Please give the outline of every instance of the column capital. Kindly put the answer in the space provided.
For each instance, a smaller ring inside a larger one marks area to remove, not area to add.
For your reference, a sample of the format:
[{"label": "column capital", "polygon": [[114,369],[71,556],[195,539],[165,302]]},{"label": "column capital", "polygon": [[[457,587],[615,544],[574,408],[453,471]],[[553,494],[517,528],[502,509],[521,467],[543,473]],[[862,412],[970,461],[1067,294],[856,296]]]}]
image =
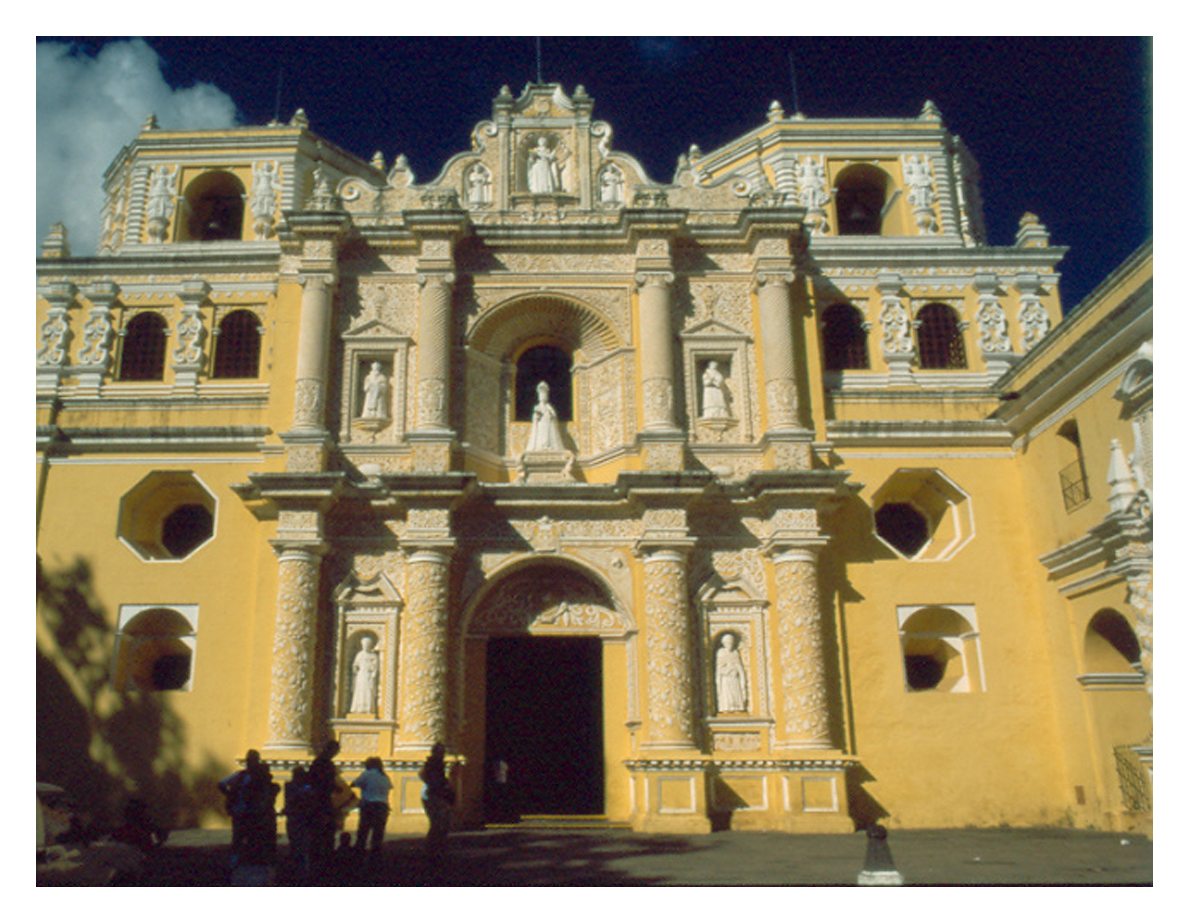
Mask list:
[{"label": "column capital", "polygon": [[789,268],[760,268],[755,271],[751,280],[755,291],[780,286],[786,287],[794,283],[796,277],[794,271]]},{"label": "column capital", "polygon": [[437,270],[421,269],[416,272],[416,280],[420,287],[436,286],[453,287],[457,281],[457,276],[454,271],[447,269]]},{"label": "column capital", "polygon": [[639,288],[656,287],[669,287],[675,282],[675,275],[673,271],[662,269],[641,269],[636,271],[634,278],[636,284]]}]

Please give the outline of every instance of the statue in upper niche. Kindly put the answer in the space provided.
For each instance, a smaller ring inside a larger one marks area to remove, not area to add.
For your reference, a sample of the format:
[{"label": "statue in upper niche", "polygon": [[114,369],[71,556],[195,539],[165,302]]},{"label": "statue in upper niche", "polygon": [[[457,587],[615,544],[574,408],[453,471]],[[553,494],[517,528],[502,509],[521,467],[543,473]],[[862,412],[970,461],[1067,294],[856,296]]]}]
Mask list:
[{"label": "statue in upper niche", "polygon": [[537,385],[538,402],[533,410],[531,428],[527,444],[527,451],[565,451],[556,411],[549,400],[549,386],[544,380]]},{"label": "statue in upper niche", "polygon": [[469,169],[466,175],[466,192],[468,205],[475,207],[483,206],[490,203],[492,194],[492,186],[490,173],[483,164],[477,163]]},{"label": "statue in upper niche", "polygon": [[527,181],[529,192],[536,194],[549,194],[561,191],[562,187],[561,176],[562,161],[567,157],[562,141],[553,149],[548,146],[548,138],[544,135],[540,135],[536,145],[528,151],[527,166]]},{"label": "statue in upper niche", "polygon": [[389,386],[389,381],[383,371],[379,362],[373,362],[369,373],[363,383],[364,399],[362,413],[363,418],[381,419],[388,416]]},{"label": "statue in upper niche", "polygon": [[608,165],[601,171],[599,178],[600,198],[601,204],[610,207],[616,207],[624,204],[624,194],[625,180],[622,172],[616,165]]},{"label": "statue in upper niche", "polygon": [[703,392],[701,417],[706,418],[729,418],[729,413],[725,391],[725,379],[718,366],[717,361],[711,361],[702,376]]}]

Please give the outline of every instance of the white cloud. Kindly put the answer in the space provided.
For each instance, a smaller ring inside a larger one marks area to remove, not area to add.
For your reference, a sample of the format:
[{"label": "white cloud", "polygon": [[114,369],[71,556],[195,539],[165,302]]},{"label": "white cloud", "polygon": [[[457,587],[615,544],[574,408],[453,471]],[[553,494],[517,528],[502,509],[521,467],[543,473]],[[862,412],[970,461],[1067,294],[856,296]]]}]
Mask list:
[{"label": "white cloud", "polygon": [[102,176],[121,149],[136,137],[148,116],[155,113],[161,128],[203,128],[226,127],[236,124],[236,107],[231,98],[209,83],[173,90],[163,78],[159,56],[146,42],[136,39],[105,44],[93,58],[64,43],[40,42],[36,46],[37,196],[37,243],[39,247],[54,221],[65,223],[73,255],[94,255],[101,227]]}]

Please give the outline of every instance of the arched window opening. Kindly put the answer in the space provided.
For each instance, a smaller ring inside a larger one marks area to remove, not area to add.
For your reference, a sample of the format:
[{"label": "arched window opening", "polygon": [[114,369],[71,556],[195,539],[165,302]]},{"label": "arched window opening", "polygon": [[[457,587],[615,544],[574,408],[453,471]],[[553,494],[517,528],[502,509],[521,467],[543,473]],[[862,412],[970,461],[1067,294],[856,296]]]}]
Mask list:
[{"label": "arched window opening", "polygon": [[1085,468],[1079,429],[1075,420],[1071,419],[1061,425],[1057,432],[1061,463],[1059,474],[1062,496],[1066,511],[1071,511],[1086,502],[1090,497],[1088,479]]},{"label": "arched window opening", "polygon": [[166,352],[166,323],[162,317],[154,313],[141,313],[131,319],[124,330],[118,381],[147,381],[162,380],[164,375]]},{"label": "arched window opening", "polygon": [[118,691],[138,690],[144,692],[189,690],[191,684],[195,630],[190,621],[178,611],[167,608],[153,608],[136,614],[119,628],[116,639],[116,660],[113,678]]},{"label": "arched window opening", "polygon": [[254,378],[258,377],[261,346],[261,337],[259,320],[251,310],[236,310],[225,316],[218,326],[212,374],[213,378],[229,379],[242,378]]},{"label": "arched window opening", "polygon": [[834,304],[825,309],[822,316],[822,341],[825,371],[831,371],[865,369],[869,368],[866,332],[860,312],[848,304]]},{"label": "arched window opening", "polygon": [[1095,614],[1088,625],[1085,643],[1085,668],[1088,673],[1135,673],[1141,658],[1141,649],[1137,636],[1125,617],[1114,609],[1102,609]]},{"label": "arched window opening", "polygon": [[929,541],[929,522],[925,515],[910,503],[892,502],[881,506],[874,514],[876,531],[885,541],[907,557],[914,557]]},{"label": "arched window opening", "polygon": [[883,211],[886,200],[887,177],[880,169],[867,165],[857,165],[844,169],[837,179],[835,200],[838,230],[839,235],[880,235],[882,231]]},{"label": "arched window opening", "polygon": [[245,191],[243,183],[233,173],[217,170],[202,174],[188,186],[185,197],[187,206],[186,239],[196,241],[240,240],[243,236],[244,204]]},{"label": "arched window opening", "polygon": [[532,421],[534,407],[538,401],[536,389],[539,383],[545,381],[549,387],[549,399],[560,422],[571,422],[573,417],[572,394],[572,364],[570,355],[560,348],[550,345],[540,345],[529,348],[518,357],[516,368],[515,395],[515,421]]},{"label": "arched window opening", "polygon": [[954,370],[963,369],[967,367],[963,338],[956,314],[949,306],[942,304],[928,304],[921,309],[917,317],[917,331],[920,366],[925,369]]},{"label": "arched window opening", "polygon": [[932,606],[922,608],[906,607],[899,608],[900,635],[906,689],[913,692],[934,691],[949,693],[969,692],[984,689],[975,618],[971,606],[965,605],[956,609]]}]

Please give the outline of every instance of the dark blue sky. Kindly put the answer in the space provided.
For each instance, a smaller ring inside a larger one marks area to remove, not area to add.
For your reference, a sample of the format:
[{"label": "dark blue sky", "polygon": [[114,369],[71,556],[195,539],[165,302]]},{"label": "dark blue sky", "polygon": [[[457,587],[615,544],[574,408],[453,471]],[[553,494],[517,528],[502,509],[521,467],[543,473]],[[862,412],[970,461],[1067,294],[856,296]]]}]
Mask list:
[{"label": "dark blue sky", "polygon": [[[792,60],[800,110],[810,117],[913,117],[932,98],[952,132],[961,136],[980,164],[990,243],[1010,245],[1023,211],[1034,211],[1048,227],[1054,243],[1073,248],[1062,264],[1062,299],[1069,309],[1152,233],[1152,97],[1150,43],[1138,38],[977,38],[857,39],[802,37],[575,38],[546,37],[541,40],[542,80],[562,83],[569,93],[580,83],[595,100],[594,117],[612,125],[614,147],[638,158],[656,181],[670,180],[678,156],[694,142],[707,151],[761,124],[772,99],[790,113],[793,107]],[[490,116],[492,99],[504,83],[516,94],[536,79],[539,62],[534,38],[212,38],[147,38],[162,59],[165,78],[175,88],[210,82],[234,99],[245,124],[263,124],[275,116],[281,74],[280,113],[284,120],[302,106],[316,132],[362,158],[382,150],[388,164],[402,152],[421,183],[433,179],[450,156],[468,148],[472,125]],[[83,52],[94,53],[104,39],[77,39]]]}]

